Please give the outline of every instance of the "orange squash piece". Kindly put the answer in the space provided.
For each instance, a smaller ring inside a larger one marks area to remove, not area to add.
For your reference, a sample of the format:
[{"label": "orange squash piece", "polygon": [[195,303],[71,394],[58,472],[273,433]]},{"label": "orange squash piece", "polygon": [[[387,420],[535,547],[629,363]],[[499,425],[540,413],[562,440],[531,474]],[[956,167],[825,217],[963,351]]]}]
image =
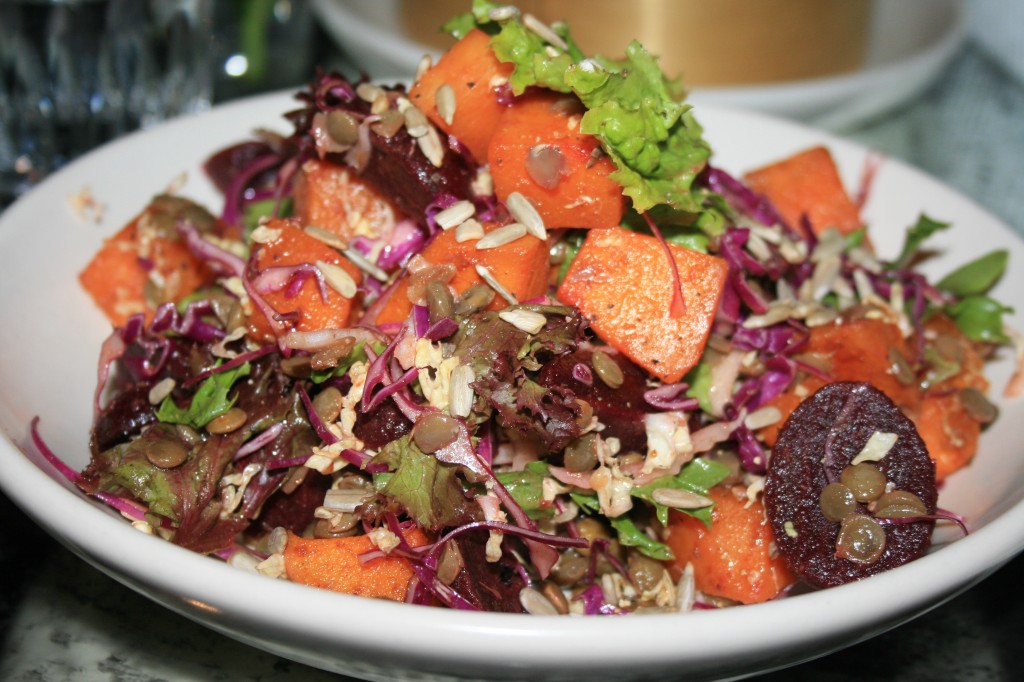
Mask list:
[{"label": "orange squash piece", "polygon": [[[473,29],[457,42],[429,69],[413,84],[409,92],[409,98],[438,128],[452,135],[465,145],[478,163],[486,162],[488,145],[508,104],[500,101],[495,86],[506,82],[513,69],[513,64],[499,61],[490,47],[490,36],[478,29]],[[450,125],[438,110],[436,100],[438,89],[445,85],[452,89],[455,104]]]},{"label": "orange squash piece", "polygon": [[[579,132],[580,113],[568,112],[565,105],[573,100],[553,93],[527,93],[516,100],[503,116],[491,140],[487,155],[495,193],[504,202],[512,192],[519,192],[532,201],[548,228],[595,228],[619,226],[625,209],[625,198],[620,184],[609,177],[615,169],[614,162],[597,152],[599,143],[596,137]],[[528,159],[533,155],[548,155],[561,160],[561,173],[530,171],[538,166]]]},{"label": "orange squash piece", "polygon": [[294,200],[294,213],[303,226],[310,225],[324,229],[338,236],[342,242],[348,243],[356,234],[374,238],[389,234],[395,223],[403,217],[394,205],[363,179],[345,166],[321,159],[312,159],[305,162],[296,176],[293,194]]},{"label": "orange squash piece", "polygon": [[[809,360],[816,358],[824,371],[836,381],[867,381],[881,390],[901,408],[914,423],[936,465],[936,479],[941,480],[968,463],[976,451],[982,425],[964,408],[959,395],[959,389],[973,388],[985,393],[989,384],[982,373],[984,361],[971,343],[948,317],[936,315],[925,323],[926,334],[946,336],[945,351],[955,356],[947,359],[958,365],[962,371],[922,393],[916,384],[905,384],[896,377],[888,354],[893,347],[906,358],[911,359],[914,351],[896,326],[879,320],[865,318],[850,322],[814,327],[803,351],[803,357]],[[818,377],[808,376],[797,386],[775,398],[769,404],[779,409],[783,417],[776,423],[762,429],[758,432],[768,446],[773,446],[784,422],[801,401],[826,383]]]},{"label": "orange squash piece", "polygon": [[[452,263],[456,269],[455,277],[448,283],[457,296],[473,285],[484,282],[474,267],[480,265],[487,268],[495,278],[501,284],[521,302],[543,296],[547,291],[549,272],[549,246],[547,241],[528,235],[494,248],[477,250],[475,241],[456,242],[455,229],[437,233],[420,254],[423,259],[433,265]],[[377,317],[377,325],[405,321],[412,309],[413,302],[409,298],[410,282],[408,274],[397,285]],[[507,306],[507,301],[496,295],[489,309],[497,309]],[[485,223],[485,232],[490,232],[497,228],[497,224]]]},{"label": "orange squash piece", "polygon": [[[912,358],[911,349],[897,326],[881,320],[864,318],[853,321],[823,325],[811,328],[808,340],[800,355],[806,361],[814,364],[836,381],[867,381],[884,393],[905,411],[914,409],[921,398],[916,385],[902,383],[893,372],[893,364],[889,357],[890,349],[895,349],[906,358]],[[792,388],[769,403],[781,410],[782,420],[759,431],[768,446],[773,446],[784,422],[802,400],[827,383],[817,376],[808,376],[801,383],[799,388]]]},{"label": "orange squash piece", "polygon": [[[158,198],[116,234],[107,240],[79,276],[79,282],[114,326],[123,325],[131,315],[142,313],[151,318],[157,304],[177,301],[214,281],[216,274],[200,259],[191,253],[179,235],[173,231],[175,211],[180,210],[184,201]],[[147,302],[147,289],[151,299],[156,298]],[[161,225],[169,220],[171,225]]]},{"label": "orange squash piece", "polygon": [[621,228],[590,230],[557,292],[559,300],[576,306],[588,320],[591,327],[598,336],[656,377],[668,383],[678,382],[699,360],[705,346],[725,284],[728,267],[723,259],[675,245],[669,245],[679,273],[685,306],[685,314],[674,317],[670,311],[675,284],[665,251],[656,238]]},{"label": "orange squash piece", "polygon": [[805,214],[813,232],[819,234],[831,226],[843,234],[848,234],[864,226],[858,208],[848,195],[831,154],[825,147],[814,147],[783,160],[745,174],[745,181],[753,191],[766,197],[788,225],[797,230],[801,230]]},{"label": "orange squash piece", "polygon": [[[284,554],[285,574],[290,581],[337,592],[366,597],[403,601],[414,573],[409,561],[402,557],[386,557],[363,563],[359,556],[375,549],[368,536],[355,536],[321,539],[307,539],[293,534],[289,534]],[[405,539],[410,546],[417,547],[427,543],[427,537],[418,529],[411,529],[405,533]]]},{"label": "orange squash piece", "polygon": [[[274,219],[265,224],[269,228],[281,231],[277,238],[256,248],[254,255],[256,269],[261,271],[271,267],[292,266],[304,264],[315,265],[318,260],[340,267],[351,276],[357,285],[362,281],[361,271],[338,251],[303,231],[297,219]],[[313,331],[332,328],[343,328],[349,325],[353,309],[353,299],[346,298],[329,286],[325,286],[327,294],[326,299],[322,298],[320,286],[314,277],[308,277],[301,285],[297,294],[290,298],[285,290],[265,293],[261,297],[279,314],[300,313],[294,327],[297,331]],[[256,309],[248,320],[249,335],[258,340],[266,342],[274,339],[273,329],[261,310]]]},{"label": "orange squash piece", "polygon": [[677,580],[688,563],[692,564],[696,588],[706,594],[722,597],[746,604],[763,602],[776,597],[796,580],[780,556],[772,556],[771,545],[774,539],[770,525],[766,522],[763,504],[759,499],[749,506],[725,487],[714,487],[709,492],[709,497],[715,502],[710,529],[697,519],[673,510],[670,515],[667,543],[675,555],[673,571]]}]

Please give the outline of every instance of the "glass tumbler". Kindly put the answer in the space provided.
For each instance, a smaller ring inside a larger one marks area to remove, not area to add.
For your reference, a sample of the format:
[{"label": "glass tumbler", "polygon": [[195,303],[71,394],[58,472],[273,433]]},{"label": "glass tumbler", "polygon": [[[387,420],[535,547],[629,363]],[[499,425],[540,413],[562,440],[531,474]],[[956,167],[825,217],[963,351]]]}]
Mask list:
[{"label": "glass tumbler", "polygon": [[70,159],[124,133],[177,115],[207,109],[211,100],[213,45],[212,0],[0,0],[0,207],[6,204]]}]

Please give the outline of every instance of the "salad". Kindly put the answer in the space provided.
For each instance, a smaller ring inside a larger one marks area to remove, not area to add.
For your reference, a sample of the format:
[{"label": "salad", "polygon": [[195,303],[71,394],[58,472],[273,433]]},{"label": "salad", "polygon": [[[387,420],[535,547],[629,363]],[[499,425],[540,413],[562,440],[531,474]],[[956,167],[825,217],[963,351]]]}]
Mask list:
[{"label": "salad", "polygon": [[340,592],[451,608],[546,614],[603,614],[719,607],[770,600],[800,589],[831,587],[893,568],[927,552],[935,523],[966,523],[937,504],[937,485],[974,456],[980,431],[997,416],[983,372],[985,361],[1012,337],[1001,321],[1006,308],[987,294],[1006,267],[1006,251],[994,251],[931,283],[916,267],[931,235],[950,226],[922,214],[894,260],[878,257],[859,212],[867,190],[851,198],[826,148],[809,149],[736,178],[719,169],[680,88],[636,41],[617,59],[584,56],[565,25],[545,25],[512,7],[476,0],[470,12],[446,24],[458,41],[436,64],[424,63],[409,89],[319,73],[286,117],[295,130],[287,137],[263,132],[211,155],[205,169],[225,197],[216,214],[182,196],[158,195],[96,254],[79,279],[115,327],[101,349],[88,468],[65,472],[82,490],[119,510],[140,530],[246,570]]}]

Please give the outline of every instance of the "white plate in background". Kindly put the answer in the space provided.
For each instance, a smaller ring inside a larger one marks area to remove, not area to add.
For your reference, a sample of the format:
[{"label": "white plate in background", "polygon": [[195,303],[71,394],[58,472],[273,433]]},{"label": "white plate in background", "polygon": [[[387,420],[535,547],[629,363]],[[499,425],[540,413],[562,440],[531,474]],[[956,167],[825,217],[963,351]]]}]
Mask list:
[{"label": "white plate in background", "polygon": [[[755,86],[693,88],[690,102],[756,110],[798,120],[833,130],[854,126],[920,94],[941,72],[963,42],[966,35],[967,3],[963,0],[875,0],[865,67],[856,72],[838,76]],[[313,0],[313,6],[323,26],[349,58],[374,78],[409,80],[424,53],[438,56],[438,52],[402,34],[395,0]]]}]

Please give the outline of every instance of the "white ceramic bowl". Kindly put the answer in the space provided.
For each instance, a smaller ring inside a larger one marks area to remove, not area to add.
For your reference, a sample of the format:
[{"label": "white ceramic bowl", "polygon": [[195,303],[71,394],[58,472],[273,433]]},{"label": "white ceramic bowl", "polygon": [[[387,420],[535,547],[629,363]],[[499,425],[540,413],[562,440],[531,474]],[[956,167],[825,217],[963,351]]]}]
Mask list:
[{"label": "white ceramic bowl", "polygon": [[[817,127],[835,130],[851,127],[913,98],[936,79],[962,44],[967,34],[967,2],[963,0],[874,0],[864,67],[852,73],[760,85],[697,87],[689,94],[692,103],[749,109],[811,123]],[[404,32],[398,4],[393,0],[312,0],[314,10],[327,32],[357,64],[375,78],[405,78],[413,72],[424,53],[439,53]]]},{"label": "white ceramic bowl", "polygon": [[[500,679],[628,679],[684,676],[691,680],[741,676],[812,658],[885,631],[950,598],[985,577],[1024,547],[1024,456],[1024,401],[1001,401],[1002,418],[984,435],[976,462],[950,479],[941,492],[940,504],[967,516],[973,533],[962,540],[947,528],[938,533],[941,549],[905,567],[847,586],[743,608],[654,616],[553,618],[451,611],[349,597],[248,574],[135,531],[117,515],[77,493],[30,447],[29,423],[38,414],[41,434],[52,449],[77,469],[85,465],[97,355],[109,327],[78,286],[76,276],[102,242],[184,171],[189,171],[183,193],[217,207],[215,193],[197,167],[217,147],[238,141],[258,126],[288,130],[279,115],[293,105],[287,94],[245,100],[125,138],[66,167],[6,211],[0,219],[0,386],[0,483],[8,496],[80,557],[156,602],[243,642],[315,666],[371,679],[495,678]],[[970,201],[926,176],[895,161],[885,161],[878,172],[865,214],[872,225],[872,238],[883,254],[892,255],[920,211],[956,226],[933,240],[945,253],[932,270],[938,274],[999,244],[1011,250],[1011,268],[995,295],[1020,310],[1024,309],[1024,245],[1007,227]],[[809,129],[757,115],[707,107],[696,111],[716,151],[715,164],[736,173],[821,142],[830,145],[851,188],[856,184],[867,154],[864,149]],[[83,221],[69,209],[67,200],[86,186],[105,208],[100,224]],[[1006,356],[989,372],[997,398],[1012,368],[1012,358]],[[1021,327],[1019,314],[1010,323]]]}]

